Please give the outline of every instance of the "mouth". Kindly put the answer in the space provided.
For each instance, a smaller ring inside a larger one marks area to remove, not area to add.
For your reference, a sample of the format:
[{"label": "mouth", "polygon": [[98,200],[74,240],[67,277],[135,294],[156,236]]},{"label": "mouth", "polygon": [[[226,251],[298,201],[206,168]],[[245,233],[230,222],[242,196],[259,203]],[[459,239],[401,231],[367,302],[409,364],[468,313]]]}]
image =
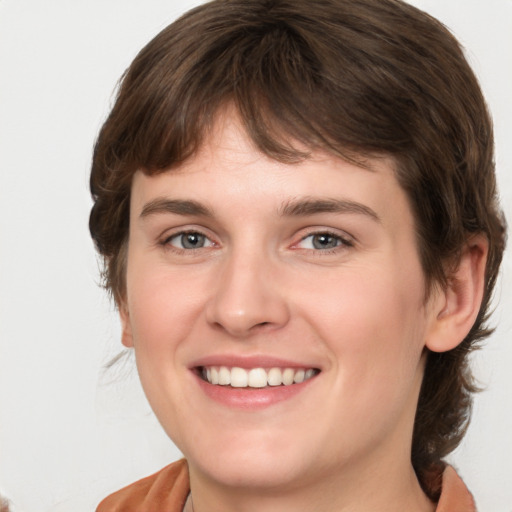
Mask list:
[{"label": "mouth", "polygon": [[274,367],[269,368],[257,367],[248,369],[235,366],[231,367],[225,366],[201,366],[196,368],[197,375],[204,381],[215,386],[228,386],[232,388],[246,388],[260,389],[270,387],[285,387],[300,384],[311,379],[320,373],[320,370],[316,368],[306,368]]}]

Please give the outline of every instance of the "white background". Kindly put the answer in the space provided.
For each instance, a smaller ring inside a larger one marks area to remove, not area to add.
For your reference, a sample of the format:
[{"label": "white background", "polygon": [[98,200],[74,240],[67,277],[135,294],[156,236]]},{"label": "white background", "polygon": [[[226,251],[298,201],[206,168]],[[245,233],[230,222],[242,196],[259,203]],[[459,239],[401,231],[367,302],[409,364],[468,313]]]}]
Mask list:
[{"label": "white background", "polygon": [[[180,454],[161,431],[141,393],[133,363],[128,359],[109,373],[102,370],[105,363],[120,350],[118,317],[98,284],[98,267],[87,227],[90,204],[87,187],[91,150],[96,133],[111,103],[114,84],[139,49],[163,27],[197,2],[169,0],[0,0],[0,491],[9,496],[18,512],[90,512],[107,493],[161,468]],[[476,497],[480,512],[512,512],[512,259],[510,250],[505,257],[503,276],[496,294],[500,300],[494,319],[499,328],[473,362],[478,375],[488,390],[477,397],[473,422],[464,443],[452,459]],[[508,218],[512,220],[512,0],[416,0],[412,1],[446,23],[463,42],[484,89],[495,120],[498,171],[503,203]]]}]

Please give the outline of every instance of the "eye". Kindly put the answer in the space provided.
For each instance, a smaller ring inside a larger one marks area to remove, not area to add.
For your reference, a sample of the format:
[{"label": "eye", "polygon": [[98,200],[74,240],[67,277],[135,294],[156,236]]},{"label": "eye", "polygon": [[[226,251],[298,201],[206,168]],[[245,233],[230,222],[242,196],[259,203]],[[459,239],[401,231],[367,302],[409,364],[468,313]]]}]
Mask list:
[{"label": "eye", "polygon": [[186,250],[190,250],[199,249],[212,246],[213,242],[207,237],[203,234],[195,231],[191,231],[189,232],[183,232],[175,234],[165,240],[165,244],[168,244],[178,249]]},{"label": "eye", "polygon": [[302,249],[323,250],[329,250],[334,249],[340,246],[352,246],[352,243],[338,235],[326,232],[321,232],[308,235],[301,240],[297,246]]}]

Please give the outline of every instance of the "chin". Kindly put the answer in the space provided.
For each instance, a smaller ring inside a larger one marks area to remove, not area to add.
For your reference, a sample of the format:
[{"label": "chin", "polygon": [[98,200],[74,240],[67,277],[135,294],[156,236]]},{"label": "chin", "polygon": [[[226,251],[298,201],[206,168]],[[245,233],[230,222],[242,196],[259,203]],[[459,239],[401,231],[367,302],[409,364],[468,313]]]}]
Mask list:
[{"label": "chin", "polygon": [[190,465],[210,479],[229,487],[240,488],[268,489],[277,488],[283,489],[293,485],[294,481],[302,480],[305,461],[300,456],[296,447],[290,442],[288,451],[282,448],[278,451],[273,450],[267,451],[255,446],[245,450],[231,449],[226,450],[222,453],[212,452],[202,457],[196,457],[193,453],[186,457]]}]

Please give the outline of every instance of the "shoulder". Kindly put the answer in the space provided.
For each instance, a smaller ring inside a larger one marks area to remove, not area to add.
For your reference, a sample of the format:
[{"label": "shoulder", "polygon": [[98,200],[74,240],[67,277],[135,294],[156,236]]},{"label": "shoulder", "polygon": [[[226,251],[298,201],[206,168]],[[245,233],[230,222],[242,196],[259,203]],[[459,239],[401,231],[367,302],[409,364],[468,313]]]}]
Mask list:
[{"label": "shoulder", "polygon": [[118,491],[104,499],[97,507],[96,512],[160,512],[164,510],[171,512],[181,512],[189,491],[189,484],[188,467],[186,461],[182,459],[166,467],[154,474],[138,481]]},{"label": "shoulder", "polygon": [[453,467],[447,465],[442,475],[442,488],[436,512],[476,512],[476,506],[472,495],[462,480],[458,475]]}]

